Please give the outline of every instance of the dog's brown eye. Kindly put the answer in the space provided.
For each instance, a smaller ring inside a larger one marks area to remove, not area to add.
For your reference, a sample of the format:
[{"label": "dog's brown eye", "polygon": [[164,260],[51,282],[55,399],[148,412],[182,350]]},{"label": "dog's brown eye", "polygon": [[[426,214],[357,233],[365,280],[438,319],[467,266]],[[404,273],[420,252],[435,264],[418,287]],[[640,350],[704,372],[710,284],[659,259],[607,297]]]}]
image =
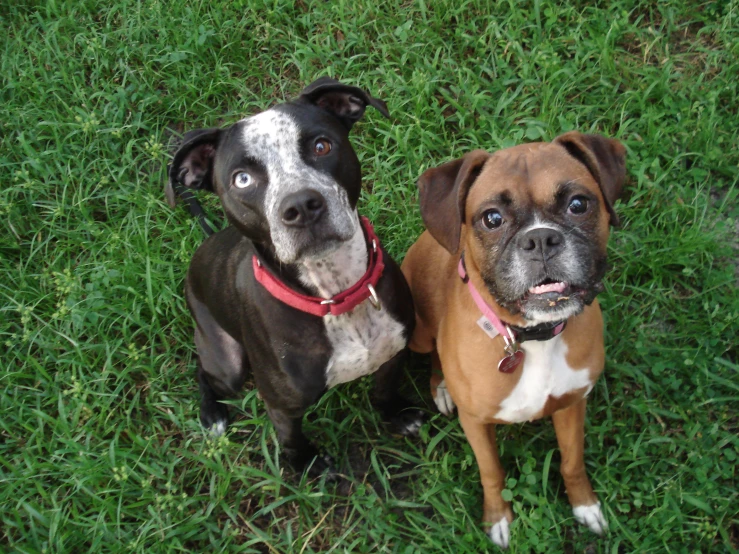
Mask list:
[{"label": "dog's brown eye", "polygon": [[568,209],[569,212],[575,215],[580,215],[586,212],[588,208],[588,199],[583,196],[575,196],[570,202]]},{"label": "dog's brown eye", "polygon": [[496,210],[488,210],[483,213],[482,218],[482,222],[485,227],[491,230],[496,229],[501,226],[504,221],[503,216]]},{"label": "dog's brown eye", "polygon": [[330,152],[332,147],[330,142],[326,138],[321,138],[316,141],[314,147],[314,153],[318,156],[325,156]]}]

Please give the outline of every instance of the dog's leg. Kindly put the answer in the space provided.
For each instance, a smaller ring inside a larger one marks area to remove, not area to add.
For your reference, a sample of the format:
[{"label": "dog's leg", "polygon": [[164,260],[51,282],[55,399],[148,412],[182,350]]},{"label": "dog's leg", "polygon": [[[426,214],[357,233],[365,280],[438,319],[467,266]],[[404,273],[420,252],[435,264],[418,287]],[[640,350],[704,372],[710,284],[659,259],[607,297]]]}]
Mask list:
[{"label": "dog's leg", "polygon": [[226,430],[229,419],[227,406],[219,402],[220,399],[208,381],[200,360],[198,360],[197,367],[197,375],[200,393],[200,419],[203,426],[210,431],[211,434],[217,437],[223,434]]},{"label": "dog's leg", "polygon": [[483,521],[485,525],[491,525],[489,536],[495,544],[502,548],[507,548],[509,543],[509,524],[513,519],[513,514],[509,504],[503,500],[501,493],[504,488],[505,473],[500,462],[496,442],[495,425],[483,423],[459,409],[459,418],[466,436],[474,452],[479,469],[484,496],[483,505]]},{"label": "dog's leg", "polygon": [[586,473],[584,462],[584,427],[586,404],[586,398],[562,410],[555,412],[552,416],[554,426],[561,454],[561,464],[560,471],[563,477],[568,497],[573,509],[573,513],[578,522],[585,525],[592,531],[600,535],[607,529],[607,523],[604,517],[598,501]]},{"label": "dog's leg", "polygon": [[395,433],[405,436],[417,436],[421,426],[425,420],[425,414],[420,410],[412,407],[411,403],[398,392],[399,380],[403,367],[408,356],[408,350],[404,349],[382,365],[375,374],[374,404],[384,420],[392,424]]},{"label": "dog's leg", "polygon": [[227,406],[218,401],[224,398],[233,397],[239,393],[249,370],[248,360],[241,345],[220,326],[206,306],[190,293],[186,285],[188,304],[197,323],[194,335],[194,339],[198,355],[197,372],[201,401],[200,418],[202,425],[214,435],[218,436],[224,433],[229,422]]},{"label": "dog's leg", "polygon": [[305,410],[296,413],[273,407],[265,403],[268,415],[276,430],[281,448],[282,454],[291,466],[298,472],[304,472],[307,468],[309,477],[317,477],[324,473],[333,476],[335,472],[332,458],[327,455],[321,455],[315,447],[305,436],[302,429],[302,423]]},{"label": "dog's leg", "polygon": [[431,354],[431,365],[432,369],[430,383],[431,395],[439,411],[443,414],[449,416],[455,410],[456,406],[447,388],[441,367],[439,356],[437,350],[433,350]]}]

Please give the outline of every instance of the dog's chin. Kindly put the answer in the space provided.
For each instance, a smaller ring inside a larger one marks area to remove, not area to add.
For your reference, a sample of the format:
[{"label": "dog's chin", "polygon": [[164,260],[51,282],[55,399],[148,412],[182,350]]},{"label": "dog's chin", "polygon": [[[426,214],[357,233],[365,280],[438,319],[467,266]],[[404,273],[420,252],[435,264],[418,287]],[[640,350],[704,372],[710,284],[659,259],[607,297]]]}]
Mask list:
[{"label": "dog's chin", "polygon": [[537,325],[543,323],[559,321],[565,320],[580,313],[584,310],[585,304],[581,297],[575,296],[571,296],[565,300],[530,298],[521,300],[519,309],[521,314],[530,325]]}]

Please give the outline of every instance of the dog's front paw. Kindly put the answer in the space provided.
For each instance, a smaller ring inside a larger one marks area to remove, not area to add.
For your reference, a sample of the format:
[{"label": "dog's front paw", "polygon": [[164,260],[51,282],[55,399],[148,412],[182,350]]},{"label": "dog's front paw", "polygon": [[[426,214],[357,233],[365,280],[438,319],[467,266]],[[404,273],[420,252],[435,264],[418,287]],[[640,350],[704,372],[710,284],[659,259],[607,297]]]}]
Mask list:
[{"label": "dog's front paw", "polygon": [[212,438],[217,438],[222,436],[226,431],[228,425],[227,421],[222,419],[215,422],[207,429]]},{"label": "dog's front paw", "polygon": [[209,409],[201,408],[201,413],[200,417],[201,423],[211,437],[216,438],[221,436],[225,433],[228,426],[228,411],[225,405],[215,402]]},{"label": "dog's front paw", "polygon": [[439,411],[446,416],[450,416],[456,408],[456,406],[445,384],[445,380],[443,378],[440,383],[437,385],[433,399]]},{"label": "dog's front paw", "polygon": [[301,449],[296,449],[283,447],[283,455],[287,460],[290,466],[299,474],[305,473],[311,479],[320,477],[326,475],[327,479],[332,480],[336,478],[338,473],[335,467],[333,458],[326,454],[322,454],[311,444]]},{"label": "dog's front paw", "polygon": [[608,525],[603,514],[600,505],[600,501],[595,504],[584,506],[579,506],[573,507],[573,512],[574,516],[578,522],[586,526],[593,532],[599,535],[603,535],[608,528]]},{"label": "dog's front paw", "polygon": [[503,549],[507,549],[509,545],[510,532],[509,527],[509,523],[508,518],[504,517],[491,527],[488,534],[493,543]]},{"label": "dog's front paw", "polygon": [[378,410],[384,423],[389,424],[392,434],[396,435],[413,437],[418,436],[420,429],[427,418],[426,412],[411,406],[413,405],[404,397],[399,395],[393,395],[389,400],[382,402],[376,402],[375,406]]},{"label": "dog's front paw", "polygon": [[306,466],[307,472],[307,476],[310,478],[317,478],[325,476],[327,481],[335,481],[338,477],[338,471],[335,466],[335,463],[332,457],[326,454],[319,454]]},{"label": "dog's front paw", "polygon": [[419,435],[420,429],[428,417],[423,411],[418,409],[408,408],[398,413],[390,418],[390,422],[392,426],[393,434],[397,434],[402,436],[415,437]]}]

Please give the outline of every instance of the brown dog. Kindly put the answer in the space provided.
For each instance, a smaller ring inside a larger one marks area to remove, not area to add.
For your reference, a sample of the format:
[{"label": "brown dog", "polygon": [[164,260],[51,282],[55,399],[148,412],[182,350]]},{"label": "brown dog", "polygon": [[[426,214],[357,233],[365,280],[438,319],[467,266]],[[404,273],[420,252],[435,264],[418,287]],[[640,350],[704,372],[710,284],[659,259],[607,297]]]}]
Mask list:
[{"label": "brown dog", "polygon": [[569,132],[548,143],[525,144],[491,154],[478,150],[424,173],[419,180],[421,213],[428,229],[410,249],[401,267],[412,289],[417,325],[409,347],[416,352],[432,354],[432,367],[443,370],[443,379],[432,376],[432,394],[441,412],[448,414],[457,406],[461,424],[477,458],[484,494],[484,519],[494,543],[507,548],[512,510],[501,494],[505,476],[497,454],[495,424],[525,422],[551,415],[561,453],[561,472],[576,519],[600,535],[608,527],[585,471],[583,457],[586,398],[604,367],[603,322],[596,295],[602,290],[609,226],[618,222],[612,206],[621,193],[625,177],[625,149],[619,142],[599,136]]}]

